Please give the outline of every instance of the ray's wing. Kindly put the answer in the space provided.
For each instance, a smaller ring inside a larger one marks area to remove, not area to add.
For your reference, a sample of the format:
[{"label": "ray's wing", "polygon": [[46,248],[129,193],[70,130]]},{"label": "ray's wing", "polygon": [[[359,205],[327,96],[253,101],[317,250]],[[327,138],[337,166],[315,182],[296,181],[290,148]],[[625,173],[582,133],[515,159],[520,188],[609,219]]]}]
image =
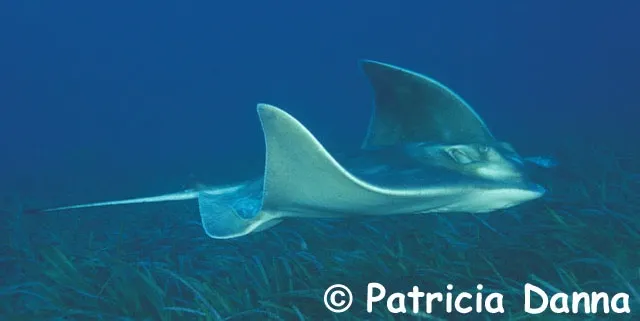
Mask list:
[{"label": "ray's wing", "polygon": [[411,189],[407,190],[387,188],[370,184],[354,176],[339,164],[314,136],[311,132],[292,116],[277,107],[263,104],[259,106],[259,112],[263,127],[267,149],[265,172],[265,192],[263,205],[267,209],[291,206],[295,204],[310,208],[327,208],[335,210],[348,212],[357,211],[364,206],[376,206],[384,203],[390,198],[399,198],[415,195],[424,195],[430,192],[420,189]]},{"label": "ray's wing", "polygon": [[219,197],[208,197],[203,193],[199,199],[203,226],[208,235],[213,238],[230,238],[237,237],[268,228],[278,223],[285,217],[338,217],[354,213],[367,214],[379,213],[392,214],[404,210],[419,198],[422,202],[429,197],[437,200],[451,191],[445,188],[430,187],[409,189],[390,188],[374,185],[354,176],[340,165],[304,125],[289,114],[275,106],[260,104],[258,108],[266,145],[265,171],[260,204],[255,206],[256,213],[249,218],[240,214],[238,199],[223,199]]},{"label": "ray's wing", "polygon": [[373,88],[375,99],[374,108],[368,131],[362,146],[366,149],[416,142],[431,142],[443,144],[493,143],[495,139],[479,115],[460,97],[450,89],[435,80],[420,74],[392,65],[371,60],[362,60],[362,67]]},{"label": "ray's wing", "polygon": [[479,143],[501,147],[506,147],[516,160],[547,168],[555,167],[559,163],[554,158],[537,156],[523,158],[508,144],[496,140],[481,117],[460,96],[444,85],[433,79],[415,72],[385,63],[364,59],[361,63],[363,71],[369,80],[374,91],[375,101],[368,131],[362,145],[363,149],[373,149],[391,146],[422,142],[450,145]]}]

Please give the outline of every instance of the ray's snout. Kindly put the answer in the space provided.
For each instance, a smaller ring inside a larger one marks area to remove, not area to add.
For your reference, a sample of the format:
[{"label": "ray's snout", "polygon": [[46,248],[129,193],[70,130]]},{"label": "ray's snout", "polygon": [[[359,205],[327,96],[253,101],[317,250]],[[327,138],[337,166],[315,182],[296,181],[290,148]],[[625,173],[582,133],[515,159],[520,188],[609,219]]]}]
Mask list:
[{"label": "ray's snout", "polygon": [[516,152],[512,148],[508,147],[503,143],[499,143],[492,146],[482,146],[479,148],[484,150],[481,160],[472,167],[474,174],[487,179],[499,181],[521,182],[527,186],[525,189],[535,192],[540,192],[544,193],[544,188],[536,184],[530,186],[527,182],[531,181],[529,174],[529,170],[524,159]]},{"label": "ray's snout", "polygon": [[523,188],[523,197],[525,197],[527,201],[528,200],[533,200],[542,197],[547,192],[546,188],[545,188],[541,185],[531,181],[527,181],[526,185],[525,183],[525,188]]},{"label": "ray's snout", "polygon": [[526,181],[528,182],[521,182],[515,185],[508,186],[510,185],[494,188],[490,188],[486,190],[480,190],[476,193],[473,193],[472,199],[467,204],[469,212],[484,213],[508,208],[530,201],[540,198],[547,192],[542,186],[532,182]]}]

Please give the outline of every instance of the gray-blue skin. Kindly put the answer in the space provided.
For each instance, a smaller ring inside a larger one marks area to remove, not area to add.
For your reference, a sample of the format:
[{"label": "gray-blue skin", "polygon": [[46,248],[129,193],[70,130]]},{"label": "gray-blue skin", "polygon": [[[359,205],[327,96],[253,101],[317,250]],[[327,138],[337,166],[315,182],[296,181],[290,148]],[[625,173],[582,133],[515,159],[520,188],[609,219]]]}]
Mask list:
[{"label": "gray-blue skin", "polygon": [[363,67],[374,88],[376,102],[370,126],[362,147],[353,153],[337,158],[330,154],[305,126],[283,110],[267,104],[259,104],[258,109],[266,144],[266,159],[264,176],[255,180],[227,186],[208,187],[152,197],[68,206],[44,210],[55,211],[79,208],[150,202],[176,201],[197,199],[204,229],[208,236],[218,239],[235,238],[272,227],[288,217],[330,217],[335,218],[360,215],[393,215],[455,212],[484,213],[511,207],[541,197],[545,192],[544,188],[529,179],[524,168],[526,161],[508,143],[497,141],[471,107],[449,89],[427,77],[395,66],[371,61],[363,61]]},{"label": "gray-blue skin", "polygon": [[469,145],[474,144],[478,147],[491,146],[503,155],[519,163],[530,163],[541,167],[550,168],[557,165],[553,159],[540,156],[530,157],[521,157],[509,143],[498,141],[490,131],[485,123],[467,102],[449,88],[433,79],[418,73],[388,64],[370,60],[363,60],[361,65],[370,82],[374,92],[375,102],[368,133],[362,145],[363,149],[374,149],[392,146],[406,146],[410,149],[417,146]]}]

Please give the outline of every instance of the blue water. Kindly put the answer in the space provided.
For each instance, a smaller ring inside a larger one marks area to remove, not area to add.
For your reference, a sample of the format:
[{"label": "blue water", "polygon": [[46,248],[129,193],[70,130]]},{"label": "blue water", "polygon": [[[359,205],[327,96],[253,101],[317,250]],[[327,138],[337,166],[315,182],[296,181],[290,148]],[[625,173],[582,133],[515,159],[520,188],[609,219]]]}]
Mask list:
[{"label": "blue water", "polygon": [[[182,221],[161,214],[184,209],[155,207],[142,227],[130,222],[137,210],[110,210],[108,219],[100,212],[76,213],[40,219],[16,219],[19,206],[46,207],[179,191],[197,183],[220,184],[251,178],[262,173],[264,158],[264,142],[256,111],[256,103],[269,103],[285,109],[302,122],[331,150],[358,148],[365,134],[373,100],[372,90],[357,63],[361,59],[375,59],[426,74],[449,86],[468,101],[484,119],[496,136],[512,143],[524,154],[563,157],[572,154],[575,161],[603,167],[591,154],[578,155],[571,150],[601,149],[619,154],[631,176],[640,166],[638,144],[638,97],[640,5],[632,1],[601,2],[503,1],[460,2],[412,1],[397,4],[381,1],[251,1],[229,2],[205,1],[110,1],[106,2],[76,1],[54,2],[33,0],[0,2],[0,202],[7,238],[5,258],[15,258],[15,244],[34,243],[33,254],[53,243],[68,255],[90,247],[72,235],[117,235],[135,240],[144,228],[162,230]],[[19,263],[0,282],[3,287],[33,280]],[[543,173],[547,181],[562,179],[561,188],[569,190],[578,182],[572,173]],[[140,243],[136,252],[154,252],[170,238],[160,232],[156,239]],[[173,234],[193,240],[203,236],[201,229],[175,227]],[[243,240],[244,247],[260,250],[258,241]],[[302,238],[315,239],[312,222]],[[185,222],[197,221],[197,214],[187,211]],[[201,238],[196,244],[215,244],[216,240]],[[534,212],[547,207],[539,204],[526,210]],[[283,227],[281,231],[296,230],[295,224]],[[555,203],[565,195],[552,194]],[[625,215],[634,207],[624,207]]]}]

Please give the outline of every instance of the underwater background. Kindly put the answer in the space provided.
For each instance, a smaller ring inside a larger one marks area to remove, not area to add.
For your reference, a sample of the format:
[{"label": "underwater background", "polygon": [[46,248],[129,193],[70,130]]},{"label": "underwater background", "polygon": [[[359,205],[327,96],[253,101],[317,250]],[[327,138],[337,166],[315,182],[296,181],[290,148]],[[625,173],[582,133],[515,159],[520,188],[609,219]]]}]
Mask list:
[{"label": "underwater background", "polygon": [[[29,0],[0,2],[0,274],[0,320],[586,320],[637,320],[640,307],[640,160],[638,119],[640,4],[633,1],[409,1],[396,3],[379,1],[218,1],[52,2]],[[541,171],[538,178],[550,192],[543,198],[508,210],[478,215],[462,214],[332,220],[291,220],[264,232],[233,240],[208,239],[200,226],[196,202],[123,206],[24,216],[22,210],[175,192],[199,184],[226,184],[255,177],[263,171],[264,143],[255,104],[270,103],[296,116],[331,152],[359,148],[369,122],[373,99],[372,89],[357,63],[361,58],[383,61],[433,77],[455,91],[474,107],[496,136],[514,145],[524,155],[543,155],[557,158],[559,167]],[[408,292],[414,284],[425,290],[443,291],[450,282],[458,289],[474,288],[477,283],[505,294],[505,314],[392,314],[380,303],[368,314],[363,300],[367,282],[381,282],[390,291]],[[550,292],[598,291],[630,293],[631,315],[526,315],[522,308],[522,287],[528,281]],[[323,306],[323,292],[335,282],[351,286],[357,299],[347,313],[333,314]]]}]

